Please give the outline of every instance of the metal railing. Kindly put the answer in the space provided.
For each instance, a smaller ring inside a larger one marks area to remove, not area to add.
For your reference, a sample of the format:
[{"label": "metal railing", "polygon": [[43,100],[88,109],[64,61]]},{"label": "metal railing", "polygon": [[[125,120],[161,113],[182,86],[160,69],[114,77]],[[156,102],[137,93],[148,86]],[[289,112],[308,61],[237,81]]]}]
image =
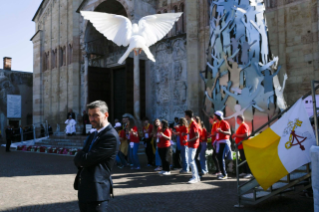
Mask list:
[{"label": "metal railing", "polygon": [[[252,137],[253,137],[259,133],[261,133],[264,128],[271,125],[275,120],[279,118],[290,109],[293,105],[290,106],[276,115],[270,120],[259,128],[253,132],[242,141],[237,144],[235,142],[236,162],[236,169],[237,187],[238,205],[235,205],[235,207],[242,207],[241,202],[241,194],[242,196],[241,189],[242,187],[250,183],[253,185],[256,182],[252,181],[256,178],[252,178],[249,182],[245,181],[244,183],[240,184],[239,169],[239,168],[247,163],[247,160],[245,160],[240,163],[239,162],[239,156],[238,151],[239,153],[238,146],[239,146],[246,140]],[[311,91],[310,91],[303,96],[302,99],[304,99],[309,96],[312,95],[313,107],[314,113],[314,117],[316,140],[318,146],[319,146],[318,137],[318,123],[317,110],[319,110],[319,107],[316,106],[316,98],[315,94],[317,89],[319,89],[319,85],[315,86],[315,84],[319,84],[319,81],[314,81],[314,79],[311,83]]]}]

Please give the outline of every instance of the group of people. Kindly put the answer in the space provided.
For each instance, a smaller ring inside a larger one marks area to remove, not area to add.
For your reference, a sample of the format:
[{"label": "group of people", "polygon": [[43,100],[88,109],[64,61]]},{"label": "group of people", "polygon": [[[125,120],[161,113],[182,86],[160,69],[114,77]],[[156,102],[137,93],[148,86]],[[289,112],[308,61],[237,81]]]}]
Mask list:
[{"label": "group of people", "polygon": [[[114,127],[118,132],[121,144],[116,160],[119,167],[129,166],[133,169],[137,170],[141,169],[138,154],[140,139],[144,141],[145,151],[148,163],[148,167],[156,167],[154,171],[159,171],[159,174],[166,175],[171,175],[170,169],[181,169],[180,174],[192,172],[192,178],[187,182],[192,183],[196,183],[200,181],[202,176],[208,173],[206,154],[208,139],[211,139],[213,150],[213,161],[217,171],[213,174],[218,175],[218,179],[223,180],[228,178],[225,161],[232,159],[230,137],[238,144],[250,135],[249,127],[245,122],[243,116],[237,116],[237,122],[239,126],[235,133],[232,135],[230,126],[228,122],[224,120],[223,112],[217,110],[209,119],[212,130],[208,131],[198,115],[195,117],[192,111],[187,110],[184,117],[179,119],[175,117],[175,123],[170,127],[168,121],[156,119],[152,125],[146,117],[143,122],[143,132],[139,134],[138,128],[130,117],[124,115],[122,119],[122,125],[117,119]],[[249,168],[246,162],[241,177],[249,178],[251,176]],[[242,144],[238,146],[241,159],[245,160]],[[173,154],[172,145],[177,145]]]},{"label": "group of people", "polygon": [[12,126],[8,125],[5,131],[6,139],[6,152],[10,152],[10,147],[12,142],[17,142],[29,140],[33,139],[33,131],[31,126],[22,127],[20,124],[19,128],[15,128]]}]

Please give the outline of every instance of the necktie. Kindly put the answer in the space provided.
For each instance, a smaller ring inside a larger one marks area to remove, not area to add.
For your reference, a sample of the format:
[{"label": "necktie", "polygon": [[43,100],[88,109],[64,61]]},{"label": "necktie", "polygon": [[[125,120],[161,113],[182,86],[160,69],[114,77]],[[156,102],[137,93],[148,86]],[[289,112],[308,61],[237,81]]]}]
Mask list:
[{"label": "necktie", "polygon": [[98,137],[97,136],[98,132],[96,130],[94,133],[94,136],[89,148],[89,152],[90,151],[94,143],[97,139]]}]

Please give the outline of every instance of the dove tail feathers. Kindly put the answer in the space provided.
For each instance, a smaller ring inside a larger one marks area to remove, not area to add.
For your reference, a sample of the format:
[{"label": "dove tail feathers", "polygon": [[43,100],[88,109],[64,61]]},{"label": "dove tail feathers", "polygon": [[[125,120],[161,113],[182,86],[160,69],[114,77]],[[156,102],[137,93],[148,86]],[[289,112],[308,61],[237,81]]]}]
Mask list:
[{"label": "dove tail feathers", "polygon": [[149,59],[155,63],[156,61],[153,55],[149,49],[148,47],[144,47],[143,50],[148,58]]},{"label": "dove tail feathers", "polygon": [[123,60],[127,60],[126,59],[129,55],[133,48],[131,48],[129,47],[122,57],[118,60],[118,64],[121,64],[125,61]]}]

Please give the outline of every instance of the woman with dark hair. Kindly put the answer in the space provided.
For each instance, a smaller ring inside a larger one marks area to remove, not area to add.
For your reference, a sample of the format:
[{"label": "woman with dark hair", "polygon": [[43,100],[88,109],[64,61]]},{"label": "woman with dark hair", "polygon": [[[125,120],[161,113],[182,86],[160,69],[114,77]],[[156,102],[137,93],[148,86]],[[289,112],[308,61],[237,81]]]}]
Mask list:
[{"label": "woman with dark hair", "polygon": [[187,121],[185,118],[181,118],[180,120],[179,118],[179,125],[175,126],[176,132],[172,132],[176,135],[179,136],[179,140],[181,147],[182,168],[182,169],[180,172],[181,174],[190,172],[189,171],[188,156],[186,151],[187,145],[187,138],[188,130]]},{"label": "woman with dark hair", "polygon": [[207,174],[208,172],[208,170],[206,158],[207,141],[208,133],[207,135],[207,130],[203,122],[201,122],[202,130],[200,137],[201,146],[200,157],[200,162],[203,174]]},{"label": "woman with dark hair", "polygon": [[168,154],[171,144],[170,142],[171,138],[171,132],[169,128],[168,122],[166,120],[162,120],[161,124],[162,124],[161,132],[158,133],[157,138],[157,142],[158,150],[162,163],[163,171],[160,172],[160,174],[166,175],[170,175],[170,171],[168,157],[167,159]]},{"label": "woman with dark hair", "polygon": [[157,135],[161,130],[161,123],[159,119],[155,119],[154,124],[152,135],[153,137],[153,143],[155,151],[155,164],[157,167],[153,170],[156,171],[160,171],[162,170],[162,166],[161,159],[158,152],[158,149],[156,141],[157,141]]},{"label": "woman with dark hair", "polygon": [[135,169],[139,170],[140,169],[140,165],[138,155],[139,143],[138,128],[134,125],[134,121],[133,120],[129,118],[126,123],[126,132],[128,136],[129,142],[130,140],[129,147],[129,155],[131,163],[133,163],[133,167],[130,169]]},{"label": "woman with dark hair", "polygon": [[195,120],[198,125],[199,129],[199,137],[200,139],[199,146],[196,151],[195,160],[196,164],[199,174],[200,178],[204,173],[202,171],[201,163],[199,159],[198,160],[201,150],[202,146],[201,145],[201,138],[203,129],[202,128],[201,120],[199,116],[197,116],[196,115]]}]

